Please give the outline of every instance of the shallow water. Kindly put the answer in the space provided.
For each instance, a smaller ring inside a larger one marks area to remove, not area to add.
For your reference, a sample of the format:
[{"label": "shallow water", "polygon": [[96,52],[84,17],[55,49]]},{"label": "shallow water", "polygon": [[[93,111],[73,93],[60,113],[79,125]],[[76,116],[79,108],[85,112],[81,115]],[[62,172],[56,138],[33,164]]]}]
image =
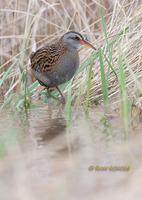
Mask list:
[{"label": "shallow water", "polygon": [[142,126],[138,120],[135,126],[130,126],[127,135],[124,129],[123,123],[120,119],[119,114],[113,110],[106,115],[101,107],[90,109],[90,113],[87,117],[82,110],[73,109],[72,119],[72,123],[68,128],[63,108],[59,107],[44,105],[32,109],[27,113],[13,113],[6,111],[1,113],[0,134],[0,199],[5,200],[51,200],[64,199],[73,200],[80,199],[84,200],[105,199],[140,199],[142,193],[140,185],[142,184],[141,178],[142,172],[142,147]]}]

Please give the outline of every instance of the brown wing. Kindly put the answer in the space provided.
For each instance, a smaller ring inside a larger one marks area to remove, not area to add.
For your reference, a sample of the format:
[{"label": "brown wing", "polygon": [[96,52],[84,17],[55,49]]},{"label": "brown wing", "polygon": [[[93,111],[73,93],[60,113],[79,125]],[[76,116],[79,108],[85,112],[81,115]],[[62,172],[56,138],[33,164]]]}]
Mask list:
[{"label": "brown wing", "polygon": [[66,50],[66,48],[61,46],[57,44],[55,45],[48,46],[41,48],[35,52],[31,54],[30,58],[31,62],[31,68],[35,70],[35,71],[46,72],[44,71],[49,71],[53,70],[53,69],[60,60],[61,56],[63,56]]}]

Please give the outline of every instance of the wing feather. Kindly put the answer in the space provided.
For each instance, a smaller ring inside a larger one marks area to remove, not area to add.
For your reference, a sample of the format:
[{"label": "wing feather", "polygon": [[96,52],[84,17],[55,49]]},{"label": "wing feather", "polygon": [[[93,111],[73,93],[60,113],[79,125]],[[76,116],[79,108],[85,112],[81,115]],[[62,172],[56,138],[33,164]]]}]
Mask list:
[{"label": "wing feather", "polygon": [[36,71],[40,69],[40,72],[50,71],[53,70],[54,67],[58,65],[57,64],[60,60],[61,56],[65,55],[66,49],[62,44],[62,46],[57,44],[53,44],[55,45],[47,46],[43,47],[36,51],[37,52],[32,53],[30,57],[31,63],[31,68]]}]

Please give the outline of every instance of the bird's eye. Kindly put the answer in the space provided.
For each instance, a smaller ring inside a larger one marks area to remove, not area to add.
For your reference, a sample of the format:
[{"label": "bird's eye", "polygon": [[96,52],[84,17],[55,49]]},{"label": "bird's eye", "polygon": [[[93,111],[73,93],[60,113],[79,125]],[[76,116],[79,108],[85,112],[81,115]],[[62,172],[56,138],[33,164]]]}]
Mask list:
[{"label": "bird's eye", "polygon": [[81,39],[77,36],[75,36],[75,40],[79,40]]}]

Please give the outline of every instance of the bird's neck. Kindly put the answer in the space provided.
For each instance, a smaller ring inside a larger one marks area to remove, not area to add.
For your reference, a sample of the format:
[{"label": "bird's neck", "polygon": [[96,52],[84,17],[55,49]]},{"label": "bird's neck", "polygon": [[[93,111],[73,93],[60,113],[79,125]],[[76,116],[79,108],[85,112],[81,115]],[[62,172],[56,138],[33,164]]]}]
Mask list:
[{"label": "bird's neck", "polygon": [[66,43],[64,44],[68,50],[69,51],[74,52],[78,52],[78,47],[75,46],[71,44]]}]

